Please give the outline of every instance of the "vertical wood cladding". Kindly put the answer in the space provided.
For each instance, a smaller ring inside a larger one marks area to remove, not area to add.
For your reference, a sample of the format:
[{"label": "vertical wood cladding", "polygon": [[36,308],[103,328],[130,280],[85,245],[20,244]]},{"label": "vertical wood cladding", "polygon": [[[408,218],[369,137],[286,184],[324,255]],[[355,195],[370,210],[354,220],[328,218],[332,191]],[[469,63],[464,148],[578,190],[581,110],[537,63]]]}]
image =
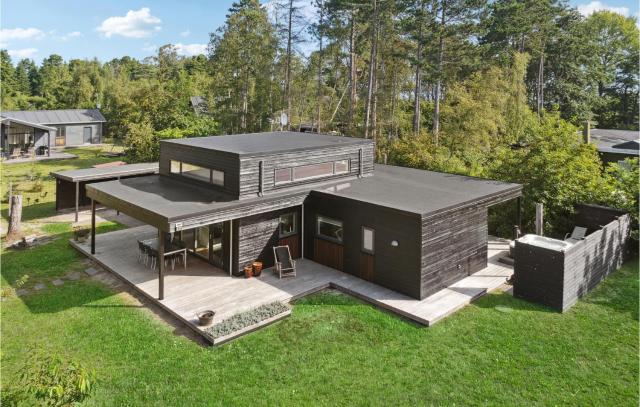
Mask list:
[{"label": "vertical wood cladding", "polygon": [[564,251],[557,251],[516,241],[514,269],[515,280],[514,287],[514,296],[547,305],[563,312],[575,304],[577,300],[594,288],[608,275],[619,268],[627,258],[631,223],[629,215],[619,216],[620,212],[608,208],[580,206],[576,219],[586,223],[576,225],[590,228],[609,220],[606,225],[592,232],[583,240],[576,243]]},{"label": "vertical wood cladding", "polygon": [[327,240],[315,237],[314,240],[314,255],[313,260],[328,267],[330,267],[342,271],[344,270],[344,254],[343,245],[327,241]]},{"label": "vertical wood cladding", "polygon": [[422,223],[421,281],[420,298],[422,299],[467,276],[486,267],[487,263],[487,246],[488,238],[487,215],[487,208],[483,206],[473,206],[444,213],[433,217],[423,218]]},{"label": "vertical wood cladding", "polygon": [[[361,277],[362,265],[361,261],[362,227],[366,226],[375,230],[374,251],[371,278],[372,282],[415,298],[420,298],[420,216],[394,209],[313,191],[305,202],[305,257],[317,261],[322,261],[316,257],[316,240],[316,217],[320,215],[343,221],[343,271],[356,276]],[[398,241],[398,246],[392,246],[391,241]]]},{"label": "vertical wood cladding", "polygon": [[289,246],[290,253],[293,259],[301,258],[300,243],[300,233],[294,235],[279,239],[278,244],[280,246]]},{"label": "vertical wood cladding", "polygon": [[[359,168],[359,150],[362,149],[363,163],[363,176],[373,174],[373,157],[374,151],[372,142],[367,144],[353,145],[319,149],[312,149],[305,151],[298,151],[256,156],[244,156],[240,158],[240,198],[254,197],[260,192],[260,161],[263,161],[263,193],[279,191],[294,186],[343,177],[353,177],[358,176]],[[346,159],[350,161],[349,173],[285,184],[276,186],[274,180],[275,169],[295,167],[311,164],[337,161]]]},{"label": "vertical wood cladding", "polygon": [[[270,267],[274,266],[273,247],[279,245],[279,219],[280,215],[285,213],[296,212],[298,217],[300,216],[300,207],[295,207],[261,214],[238,219],[234,221],[234,274],[240,274],[243,268],[255,261],[259,261],[263,263],[264,268]],[[293,236],[288,238],[293,239]]]},{"label": "vertical wood cladding", "polygon": [[[217,190],[221,190],[234,196],[238,196],[240,187],[239,172],[240,165],[238,156],[234,154],[225,152],[172,143],[164,143],[160,142],[160,149],[159,172],[162,175],[170,176],[185,182],[192,183],[202,186],[206,186]],[[171,174],[171,160],[179,161],[216,170],[223,171],[225,175],[224,187],[219,186],[195,180],[175,174]]]}]

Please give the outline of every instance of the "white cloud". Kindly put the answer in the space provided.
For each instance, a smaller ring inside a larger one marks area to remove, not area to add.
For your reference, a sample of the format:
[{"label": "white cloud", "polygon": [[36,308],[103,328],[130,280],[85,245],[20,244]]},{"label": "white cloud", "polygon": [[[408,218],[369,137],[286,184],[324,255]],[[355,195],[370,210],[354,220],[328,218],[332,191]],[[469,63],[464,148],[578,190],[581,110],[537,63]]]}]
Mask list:
[{"label": "white cloud", "polygon": [[190,44],[185,44],[177,43],[174,45],[178,55],[187,56],[193,56],[201,54],[206,54],[207,50],[207,44],[196,44],[198,43]]},{"label": "white cloud", "polygon": [[36,39],[40,39],[44,36],[44,32],[39,29],[31,27],[32,28],[26,28],[0,29],[0,41],[5,43],[10,40],[19,40]]},{"label": "white cloud", "polygon": [[185,37],[187,37],[192,33],[188,30],[182,32],[181,31],[180,36]]},{"label": "white cloud", "polygon": [[81,32],[77,31],[70,32],[66,34],[62,35],[55,35],[56,31],[57,30],[53,30],[49,32],[53,37],[54,39],[65,42],[70,40],[76,38],[82,37],[83,35]]},{"label": "white cloud", "polygon": [[161,21],[158,17],[151,15],[149,7],[144,7],[137,11],[129,10],[125,16],[116,16],[110,17],[103,21],[97,30],[102,33],[108,38],[114,35],[118,35],[130,38],[143,38],[151,36],[155,32],[161,29],[160,25]]},{"label": "white cloud", "polygon": [[38,52],[38,49],[34,48],[23,48],[25,49],[20,49],[8,50],[9,55],[14,58],[19,59],[30,58]]},{"label": "white cloud", "polygon": [[590,16],[592,14],[597,11],[604,11],[604,10],[620,14],[624,16],[629,16],[630,11],[628,7],[620,6],[621,7],[612,6],[608,5],[596,0],[591,2],[587,4],[582,4],[577,6],[579,13],[586,17]]},{"label": "white cloud", "polygon": [[147,52],[156,52],[158,47],[154,44],[145,43],[143,49],[142,47],[142,51]]}]

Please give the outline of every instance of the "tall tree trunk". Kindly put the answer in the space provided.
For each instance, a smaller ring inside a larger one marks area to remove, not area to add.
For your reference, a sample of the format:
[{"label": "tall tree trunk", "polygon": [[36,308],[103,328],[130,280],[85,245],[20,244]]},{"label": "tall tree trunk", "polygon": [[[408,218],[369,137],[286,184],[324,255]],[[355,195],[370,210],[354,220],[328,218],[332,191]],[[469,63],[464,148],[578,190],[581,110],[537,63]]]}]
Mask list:
[{"label": "tall tree trunk", "polygon": [[539,117],[544,108],[544,52],[542,52],[539,59],[539,65],[537,83],[537,113]]},{"label": "tall tree trunk", "polygon": [[321,131],[321,121],[322,77],[323,51],[323,42],[322,27],[323,23],[324,13],[323,1],[319,0],[317,5],[320,9],[318,34],[319,36],[318,68],[317,75],[317,88],[316,101],[317,105],[316,112],[316,130],[319,134]]},{"label": "tall tree trunk", "polygon": [[8,228],[7,236],[7,240],[11,240],[19,236],[21,229],[22,202],[22,195],[11,195],[9,204],[10,212]]},{"label": "tall tree trunk", "polygon": [[442,77],[444,53],[444,35],[446,20],[446,0],[442,0],[441,5],[442,6],[441,15],[439,38],[437,65],[437,77],[434,100],[433,132],[435,139],[435,143],[437,146],[439,141],[440,119],[440,103],[442,88]]},{"label": "tall tree trunk", "polygon": [[290,91],[291,73],[291,65],[292,43],[292,18],[294,9],[293,6],[293,0],[289,0],[288,22],[287,41],[286,59],[285,76],[285,91],[283,96],[285,97],[286,112],[288,120],[286,128],[289,129],[291,124],[291,95]]},{"label": "tall tree trunk", "polygon": [[372,32],[371,39],[371,46],[369,66],[368,90],[365,113],[364,134],[364,138],[369,138],[370,134],[371,118],[372,114],[371,110],[372,106],[374,91],[374,86],[376,71],[376,62],[377,30],[378,20],[377,15],[378,11],[377,4],[377,0],[372,0],[373,8],[373,19],[371,23],[371,28]]},{"label": "tall tree trunk", "polygon": [[355,41],[355,20],[354,11],[352,11],[350,15],[350,30],[349,47],[350,59],[349,70],[350,84],[349,109],[348,118],[349,122],[348,126],[352,129],[354,128],[355,112],[357,101],[357,77]]},{"label": "tall tree trunk", "polygon": [[[419,26],[418,33],[418,40],[416,56],[415,87],[414,85],[414,106],[413,129],[414,136],[418,136],[420,132],[421,114],[421,101],[420,97],[421,87],[421,65],[422,59],[423,37],[423,14],[421,14],[418,22]],[[421,13],[424,13],[424,0],[421,3]]]}]

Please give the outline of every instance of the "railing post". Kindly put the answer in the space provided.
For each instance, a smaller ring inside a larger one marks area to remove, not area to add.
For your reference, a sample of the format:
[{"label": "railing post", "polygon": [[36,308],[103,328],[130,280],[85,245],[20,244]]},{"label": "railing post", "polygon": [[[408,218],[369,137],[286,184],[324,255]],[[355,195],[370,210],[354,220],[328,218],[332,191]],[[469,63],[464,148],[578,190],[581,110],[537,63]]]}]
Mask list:
[{"label": "railing post", "polygon": [[91,202],[91,254],[95,254],[95,246],[96,226],[96,203],[94,199],[92,199]]}]

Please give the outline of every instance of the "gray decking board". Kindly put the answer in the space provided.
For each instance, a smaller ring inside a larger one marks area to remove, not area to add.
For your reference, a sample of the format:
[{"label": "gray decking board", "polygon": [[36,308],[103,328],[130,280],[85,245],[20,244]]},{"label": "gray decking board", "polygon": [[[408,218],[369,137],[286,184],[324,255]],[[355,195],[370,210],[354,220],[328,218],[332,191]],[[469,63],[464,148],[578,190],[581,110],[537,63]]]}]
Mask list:
[{"label": "gray decking board", "polygon": [[333,287],[422,324],[429,326],[456,311],[480,296],[499,287],[512,273],[512,267],[497,263],[497,254],[509,248],[505,241],[491,241],[488,267],[420,301],[350,275],[321,265],[306,259],[299,260],[297,264],[298,277],[279,280],[272,270],[264,270],[262,277],[249,279],[229,277],[227,273],[191,256],[188,260],[188,267],[186,271],[177,266],[175,271],[168,270],[165,279],[165,299],[161,301],[156,300],[158,292],[157,273],[136,262],[137,252],[136,240],[155,235],[156,231],[148,226],[134,228],[98,235],[96,242],[96,255],[90,255],[90,243],[71,243],[79,250],[128,283],[135,289],[187,324],[190,328],[206,337],[201,328],[196,325],[196,312],[211,308],[216,311],[214,322],[218,322],[238,313],[275,301],[287,302],[329,287]]}]

